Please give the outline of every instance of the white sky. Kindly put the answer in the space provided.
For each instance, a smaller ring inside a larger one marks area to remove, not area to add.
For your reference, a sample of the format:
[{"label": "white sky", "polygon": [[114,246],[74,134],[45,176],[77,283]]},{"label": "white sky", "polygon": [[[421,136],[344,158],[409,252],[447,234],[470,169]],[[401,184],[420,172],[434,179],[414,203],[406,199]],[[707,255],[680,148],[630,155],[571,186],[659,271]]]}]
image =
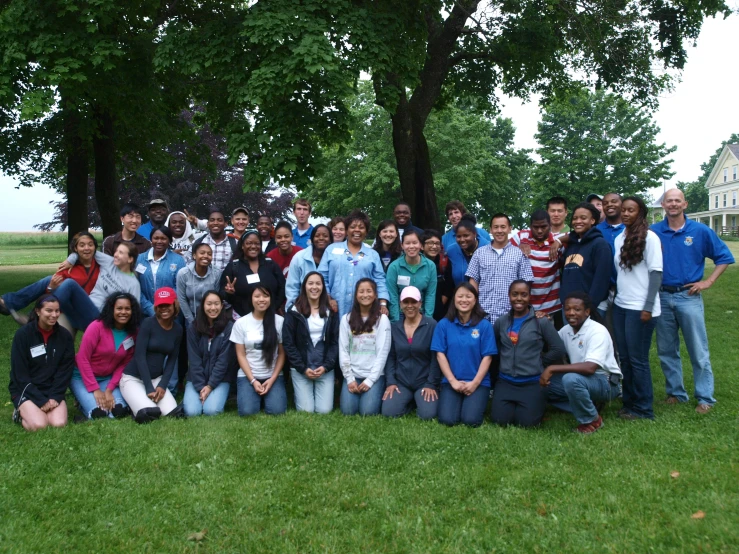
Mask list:
[{"label": "white sky", "polygon": [[[726,19],[710,19],[705,21],[696,48],[688,47],[688,60],[680,82],[673,92],[662,96],[654,118],[661,131],[658,139],[669,146],[676,145],[678,150],[672,154],[675,175],[665,186],[670,189],[678,181],[692,181],[700,175],[700,167],[731,134],[739,131],[739,127],[733,107],[736,103],[735,97],[739,87],[739,72],[734,61],[735,42],[739,29],[739,15],[735,14]],[[31,231],[34,224],[49,221],[53,215],[53,207],[48,203],[59,197],[50,188],[40,186],[29,189],[17,189],[15,180],[0,174],[0,231]],[[539,108],[536,99],[526,104],[517,99],[503,98],[501,115],[512,119],[517,130],[514,144],[520,148],[536,148],[535,135],[539,118]],[[657,197],[661,191],[654,191]]]}]

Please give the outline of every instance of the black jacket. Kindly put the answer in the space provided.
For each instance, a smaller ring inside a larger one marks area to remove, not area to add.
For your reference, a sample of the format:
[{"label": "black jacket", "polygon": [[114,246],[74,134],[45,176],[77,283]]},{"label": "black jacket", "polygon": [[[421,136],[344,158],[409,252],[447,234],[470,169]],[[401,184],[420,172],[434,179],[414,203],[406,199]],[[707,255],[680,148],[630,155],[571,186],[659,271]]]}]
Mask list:
[{"label": "black jacket", "polygon": [[[283,346],[288,359],[289,367],[294,368],[303,375],[308,366],[308,348],[312,344],[307,319],[294,309],[290,309],[285,316],[283,327]],[[339,352],[338,348],[339,336],[339,316],[330,310],[328,320],[324,326],[323,341],[324,345],[323,352],[323,365],[327,373],[339,367]]]},{"label": "black jacket", "polygon": [[594,309],[604,300],[608,297],[614,263],[613,252],[609,244],[604,238],[600,229],[593,227],[580,238],[572,231],[569,236],[569,242],[564,253],[564,265],[560,287],[560,298],[563,305],[568,294],[575,291],[585,292],[589,295]]},{"label": "black jacket", "polygon": [[258,270],[259,283],[248,284],[247,276],[254,275],[247,261],[234,260],[225,267],[221,275],[219,289],[225,293],[226,277],[232,280],[236,277],[235,294],[225,294],[226,299],[231,305],[238,315],[242,317],[252,312],[253,308],[251,295],[259,284],[271,292],[271,305],[276,311],[285,303],[285,288],[286,280],[279,266],[269,258],[260,258]]},{"label": "black jacket", "polygon": [[198,393],[207,385],[214,389],[223,382],[231,382],[236,374],[238,365],[234,345],[230,340],[230,337],[234,322],[230,321],[221,333],[211,339],[210,349],[208,345],[209,336],[198,334],[195,323],[189,326],[187,333],[187,347],[189,362],[188,379]]},{"label": "black jacket", "polygon": [[422,316],[421,322],[414,333],[413,340],[409,345],[402,319],[391,324],[391,348],[385,366],[386,384],[387,386],[400,384],[414,391],[424,388],[430,388],[438,391],[440,386],[441,372],[437,359],[436,353],[430,349],[436,323],[433,319],[427,316]]},{"label": "black jacket", "polygon": [[22,398],[31,401],[39,407],[43,406],[50,398],[58,402],[63,401],[73,373],[75,351],[73,338],[67,330],[56,324],[45,348],[45,353],[34,357],[31,353],[32,348],[44,345],[43,337],[34,320],[17,330],[12,343],[11,354],[11,365],[9,389],[12,401],[17,408]]}]

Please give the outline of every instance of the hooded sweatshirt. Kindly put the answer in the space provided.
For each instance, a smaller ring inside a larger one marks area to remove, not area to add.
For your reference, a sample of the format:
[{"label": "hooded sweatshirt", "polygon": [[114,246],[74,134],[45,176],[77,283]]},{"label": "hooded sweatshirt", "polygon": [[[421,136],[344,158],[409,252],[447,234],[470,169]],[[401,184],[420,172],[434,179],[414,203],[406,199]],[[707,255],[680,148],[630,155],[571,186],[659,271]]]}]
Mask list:
[{"label": "hooded sweatshirt", "polygon": [[176,279],[176,289],[181,311],[184,316],[188,327],[194,321],[203,296],[208,290],[218,290],[221,272],[211,266],[207,267],[207,272],[205,276],[201,277],[195,272],[195,262],[191,262],[185,267],[179,270]]},{"label": "hooded sweatshirt", "polygon": [[185,229],[181,238],[173,238],[170,248],[171,250],[180,251],[180,253],[188,263],[192,258],[191,248],[195,238],[195,234],[185,214],[179,211],[175,211],[170,213],[165,222],[165,226],[169,227],[170,218],[175,214],[179,214],[185,217]]},{"label": "hooded sweatshirt", "polygon": [[[95,252],[95,259],[101,269],[95,285],[89,295],[90,299],[97,308],[101,310],[108,296],[117,292],[124,292],[129,293],[136,298],[140,299],[141,293],[141,289],[139,281],[134,273],[124,273],[115,266],[113,257],[101,252]],[[77,253],[73,253],[68,256],[67,261],[72,264],[76,264],[78,257]]]},{"label": "hooded sweatshirt", "polygon": [[579,291],[587,293],[590,297],[593,306],[597,306],[608,297],[611,278],[611,269],[613,265],[613,259],[611,247],[597,227],[593,227],[581,238],[572,231],[569,236],[569,242],[564,253],[564,265],[560,288],[560,298],[563,305],[568,295],[572,292]]}]

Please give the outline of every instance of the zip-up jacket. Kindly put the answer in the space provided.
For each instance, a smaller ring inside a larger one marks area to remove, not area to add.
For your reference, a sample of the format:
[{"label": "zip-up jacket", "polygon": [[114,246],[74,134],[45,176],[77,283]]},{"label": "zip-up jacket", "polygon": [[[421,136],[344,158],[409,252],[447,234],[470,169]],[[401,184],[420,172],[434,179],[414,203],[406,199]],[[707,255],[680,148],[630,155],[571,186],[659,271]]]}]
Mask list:
[{"label": "zip-up jacket", "polygon": [[386,276],[386,282],[389,298],[389,311],[391,321],[398,321],[400,317],[400,303],[399,298],[402,291],[406,286],[413,286],[419,289],[422,296],[422,309],[423,315],[432,316],[434,311],[436,296],[437,277],[435,264],[421,253],[419,263],[414,272],[410,270],[411,266],[407,263],[406,256],[402,255],[389,265]]},{"label": "zip-up jacket", "polygon": [[154,310],[153,303],[156,290],[163,287],[169,287],[174,289],[178,293],[176,280],[178,272],[186,266],[185,262],[183,257],[169,249],[166,252],[160,259],[156,274],[156,285],[149,256],[151,249],[137,258],[137,264],[135,269],[141,286],[141,295],[140,299],[142,311],[146,317],[154,316]]},{"label": "zip-up jacket", "polygon": [[[309,366],[308,362],[310,350],[313,346],[306,317],[294,309],[290,309],[286,314],[283,329],[283,346],[288,359],[289,366],[303,375]],[[339,362],[339,316],[330,310],[328,318],[325,318],[322,338],[323,346],[322,363],[316,367],[323,366],[327,372],[337,369]]]},{"label": "zip-up jacket", "polygon": [[[277,311],[285,301],[285,277],[277,264],[269,258],[260,258],[257,273],[252,272],[250,265],[246,260],[234,260],[225,267],[220,277],[219,290],[223,291],[227,300],[238,315],[243,317],[253,311],[252,296],[254,289],[260,286],[270,291],[271,295],[271,305]],[[235,282],[235,294],[225,293],[226,279],[229,278]],[[250,278],[254,279],[254,283],[250,283]]]},{"label": "zip-up jacket", "polygon": [[209,347],[210,336],[198,333],[195,325],[191,325],[187,332],[187,347],[189,362],[188,379],[198,393],[207,385],[214,389],[223,382],[231,382],[236,375],[237,367],[237,361],[234,344],[229,340],[234,322],[230,321],[221,333],[211,339]]},{"label": "zip-up jacket", "polygon": [[404,321],[396,321],[391,324],[391,347],[385,366],[386,386],[400,384],[414,391],[424,388],[430,388],[438,391],[440,385],[441,373],[436,353],[430,349],[433,336],[436,325],[436,321],[427,316],[423,316],[414,334],[410,345],[404,327]]},{"label": "zip-up jacket", "polygon": [[209,266],[205,276],[201,277],[195,272],[195,262],[192,262],[178,271],[176,281],[177,286],[176,289],[181,311],[186,321],[188,326],[193,323],[203,296],[208,290],[219,290],[219,286],[221,271]]},{"label": "zip-up jacket", "polygon": [[560,298],[563,306],[568,294],[575,291],[585,292],[589,295],[593,306],[596,307],[608,297],[611,280],[611,269],[614,264],[611,247],[603,237],[602,232],[597,227],[593,227],[580,238],[572,231],[569,236],[569,242],[564,253],[564,266],[560,284]]},{"label": "zip-up jacket", "polygon": [[23,399],[29,400],[39,407],[43,406],[50,399],[60,402],[64,400],[66,391],[71,379],[74,367],[74,342],[69,332],[57,323],[44,348],[44,340],[35,320],[18,329],[14,337],[11,349],[11,365],[9,389],[11,399],[17,408]]},{"label": "zip-up jacket", "polygon": [[561,361],[566,352],[564,345],[552,322],[547,318],[536,319],[534,308],[530,308],[529,317],[523,322],[518,334],[518,339],[515,345],[507,333],[513,321],[512,311],[499,317],[493,325],[500,358],[498,371],[514,378],[524,378],[537,376],[541,374],[545,367]]}]

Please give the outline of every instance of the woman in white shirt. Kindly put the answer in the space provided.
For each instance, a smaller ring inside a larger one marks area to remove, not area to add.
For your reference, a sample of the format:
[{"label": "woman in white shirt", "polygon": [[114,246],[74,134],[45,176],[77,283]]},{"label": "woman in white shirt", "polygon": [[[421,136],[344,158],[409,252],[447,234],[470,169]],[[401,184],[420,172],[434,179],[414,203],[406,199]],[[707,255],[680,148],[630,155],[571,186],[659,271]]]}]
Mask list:
[{"label": "woman in white shirt", "polygon": [[339,338],[339,364],[344,377],[340,398],[340,409],[344,415],[376,415],[380,413],[383,393],[385,389],[384,367],[391,347],[390,323],[387,316],[381,313],[375,281],[364,277],[357,282],[351,311],[341,318]]},{"label": "woman in white shirt", "polygon": [[615,240],[615,264],[617,271],[617,294],[614,304],[613,321],[614,333],[623,375],[623,408],[619,413],[620,418],[628,420],[653,419],[653,392],[649,353],[656,318],[661,314],[659,294],[662,278],[662,253],[660,239],[648,228],[646,204],[639,198],[631,196],[622,201],[622,220],[626,228]]},{"label": "woman in white shirt", "polygon": [[237,403],[239,415],[244,416],[253,415],[259,412],[263,401],[265,413],[272,415],[285,413],[287,406],[287,399],[284,378],[281,372],[286,358],[282,343],[283,317],[276,315],[271,303],[271,294],[268,288],[257,286],[252,292],[253,311],[241,318],[234,324],[230,339],[234,343],[239,366],[237,377]]}]

